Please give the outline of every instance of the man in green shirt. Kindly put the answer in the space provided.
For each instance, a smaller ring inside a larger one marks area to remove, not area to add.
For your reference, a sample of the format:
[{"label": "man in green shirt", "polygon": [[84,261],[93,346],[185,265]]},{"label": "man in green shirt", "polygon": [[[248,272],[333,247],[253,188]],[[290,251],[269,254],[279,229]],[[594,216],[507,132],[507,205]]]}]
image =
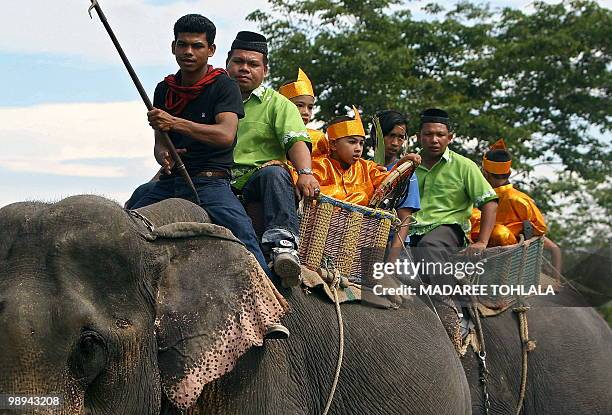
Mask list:
[{"label": "man in green shirt", "polygon": [[[311,171],[310,139],[297,107],[292,102],[272,89],[261,85],[268,71],[266,38],[258,33],[243,31],[236,36],[227,59],[227,70],[230,77],[237,81],[243,97],[245,116],[238,124],[237,144],[234,150],[233,186],[248,201],[262,202],[264,215],[264,232],[262,236],[262,246],[270,255],[275,273],[281,277],[285,286],[298,285],[300,278],[300,267],[297,253],[299,230],[295,197],[314,196],[319,190],[319,185]],[[299,174],[295,188],[290,173],[279,163],[272,165],[267,163],[274,161],[286,162],[288,159]]]},{"label": "man in green shirt", "polygon": [[470,224],[469,219],[474,205],[482,210],[482,223],[479,238],[465,249],[465,253],[471,256],[479,256],[486,247],[495,221],[497,205],[497,196],[474,162],[449,149],[448,145],[454,139],[449,116],[444,110],[428,109],[421,113],[420,128],[418,138],[422,148],[421,152],[422,162],[417,169],[417,175],[421,200],[421,210],[415,214],[416,224],[410,227],[410,243],[417,261],[440,263],[448,260],[448,254],[466,245]]}]

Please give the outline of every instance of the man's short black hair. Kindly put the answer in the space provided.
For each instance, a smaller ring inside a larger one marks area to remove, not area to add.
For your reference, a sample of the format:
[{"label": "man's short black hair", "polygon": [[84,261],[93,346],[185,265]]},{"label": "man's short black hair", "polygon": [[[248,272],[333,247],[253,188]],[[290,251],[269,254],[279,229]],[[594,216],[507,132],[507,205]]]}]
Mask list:
[{"label": "man's short black hair", "polygon": [[438,108],[431,108],[427,109],[420,114],[420,124],[419,129],[421,129],[425,123],[439,123],[443,124],[447,126],[449,132],[451,132],[452,128],[449,115],[446,111]]},{"label": "man's short black hair", "polygon": [[206,35],[206,39],[209,45],[213,45],[216,35],[216,26],[207,18],[198,14],[190,14],[183,16],[177,20],[174,26],[174,38],[177,39],[179,33],[203,33]]}]

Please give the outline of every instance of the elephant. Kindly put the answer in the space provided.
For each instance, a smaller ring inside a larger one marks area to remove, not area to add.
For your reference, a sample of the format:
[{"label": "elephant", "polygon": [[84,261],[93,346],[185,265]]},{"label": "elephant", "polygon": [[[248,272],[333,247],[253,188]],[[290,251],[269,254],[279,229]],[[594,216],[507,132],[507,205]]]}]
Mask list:
[{"label": "elephant", "polygon": [[[313,290],[274,288],[252,256],[229,231],[210,223],[205,211],[187,200],[171,199],[134,211],[126,211],[114,202],[96,195],[71,196],[55,203],[21,202],[0,208],[0,324],[0,394],[54,395],[62,397],[61,407],[29,408],[29,413],[108,415],[117,414],[153,415],[178,413],[201,414],[310,414],[323,412],[334,378],[338,353],[338,325],[335,306]],[[340,306],[345,329],[344,357],[329,414],[471,414],[470,393],[465,373],[442,325],[430,309],[413,299],[414,304],[394,310],[381,310],[354,303]],[[292,334],[285,340],[263,339],[265,329],[285,315],[282,320]]]},{"label": "elephant", "polygon": [[[527,353],[527,378],[524,400],[520,413],[524,415],[597,415],[612,414],[612,331],[606,322],[568,285],[557,290],[555,295],[528,297],[525,301],[529,308],[526,312],[529,338],[535,348]],[[486,383],[490,406],[489,413],[485,409],[486,400],[481,379],[482,372],[479,360],[475,353],[468,352],[461,360],[471,389],[473,414],[517,415],[521,385],[522,365],[522,353],[518,314],[512,308],[496,316],[481,319],[484,336],[487,370]]]}]

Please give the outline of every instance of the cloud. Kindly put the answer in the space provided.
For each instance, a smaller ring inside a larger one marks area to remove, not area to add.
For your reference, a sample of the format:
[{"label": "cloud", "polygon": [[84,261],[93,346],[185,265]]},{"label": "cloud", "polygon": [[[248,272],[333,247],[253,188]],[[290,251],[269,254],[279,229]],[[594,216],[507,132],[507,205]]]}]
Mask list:
[{"label": "cloud", "polygon": [[53,160],[40,159],[36,160],[12,159],[4,161],[3,165],[7,170],[15,172],[22,172],[39,173],[61,175],[87,177],[121,177],[126,176],[124,169],[117,167],[110,166],[98,167],[80,163],[64,163]]},{"label": "cloud", "polygon": [[[154,65],[167,63],[170,55],[170,44],[173,38],[172,29],[174,23],[180,16],[190,13],[202,13],[211,19],[218,27],[217,42],[219,54],[212,61],[216,64],[224,63],[223,55],[228,49],[237,31],[247,29],[257,29],[253,23],[245,21],[245,17],[253,10],[268,7],[265,0],[229,0],[213,3],[204,0],[190,1],[178,1],[167,4],[152,4],[143,0],[105,0],[101,6],[112,28],[133,65]],[[0,51],[19,54],[38,53],[69,55],[101,63],[119,63],[119,58],[95,11],[93,21],[87,16],[88,1],[63,1],[31,0],[26,2],[9,2],[2,7],[2,24],[0,28]]]},{"label": "cloud", "polygon": [[0,135],[3,145],[0,155],[0,206],[17,201],[30,200],[54,201],[73,194],[100,194],[121,202],[125,201],[139,184],[149,180],[159,168],[152,155],[154,142],[153,133],[146,120],[146,110],[140,100],[131,102],[52,104],[24,107],[0,108]]},{"label": "cloud", "polygon": [[129,174],[125,167],[95,161],[102,159],[115,159],[120,164],[124,164],[128,161],[140,160],[139,165],[154,171],[156,164],[152,156],[153,134],[146,120],[146,110],[141,102],[102,103],[54,104],[17,108],[0,108],[0,119],[4,120],[0,128],[0,135],[9,143],[4,146],[6,151],[0,153],[0,167],[8,171],[91,177],[121,177]]}]

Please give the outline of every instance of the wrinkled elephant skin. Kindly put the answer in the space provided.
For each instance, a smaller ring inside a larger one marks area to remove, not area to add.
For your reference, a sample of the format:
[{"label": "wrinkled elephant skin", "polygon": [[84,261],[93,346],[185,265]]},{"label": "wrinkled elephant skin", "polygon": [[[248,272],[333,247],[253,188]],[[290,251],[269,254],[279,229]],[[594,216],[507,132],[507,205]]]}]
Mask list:
[{"label": "wrinkled elephant skin", "polygon": [[[0,208],[0,394],[60,395],[64,401],[60,409],[26,412],[35,413],[106,415],[154,415],[169,411],[168,393],[183,365],[193,365],[193,351],[219,340],[224,318],[235,318],[235,292],[244,289],[246,269],[257,262],[231,234],[218,238],[204,211],[189,202],[172,199],[138,211],[157,226],[191,223],[210,225],[206,234],[155,237],[144,221],[127,213],[113,202],[97,196],[74,196],[53,204],[19,203]],[[415,306],[394,310],[379,310],[356,304],[342,305],[345,328],[344,363],[330,414],[376,414],[463,415],[471,413],[469,390],[465,374],[447,336],[434,314],[415,299]],[[240,358],[233,371],[205,385],[197,405],[205,414],[321,414],[333,381],[338,350],[338,330],[334,304],[296,289],[283,292],[293,308],[284,321],[291,331],[289,340],[266,340],[264,347],[253,347]],[[177,315],[188,315],[188,319],[171,318]]]}]

